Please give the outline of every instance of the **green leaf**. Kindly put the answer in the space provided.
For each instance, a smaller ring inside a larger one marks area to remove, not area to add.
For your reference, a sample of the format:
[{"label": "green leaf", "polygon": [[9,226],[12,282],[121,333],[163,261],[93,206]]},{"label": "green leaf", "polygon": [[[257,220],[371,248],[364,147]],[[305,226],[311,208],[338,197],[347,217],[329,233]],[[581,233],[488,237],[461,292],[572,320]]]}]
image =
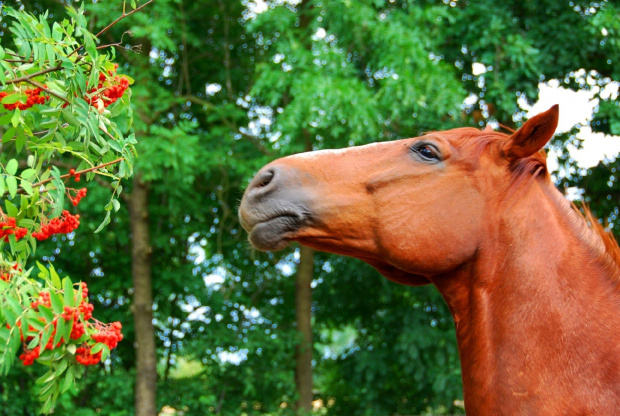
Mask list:
[{"label": "green leaf", "polygon": [[12,93],[4,97],[0,102],[2,104],[13,104],[19,102],[20,100],[25,103],[27,98],[25,94],[16,93]]},{"label": "green leaf", "polygon": [[[4,326],[0,327],[0,340],[5,341],[5,342],[9,339],[10,333],[10,329],[6,328],[6,326],[2,325]],[[0,320],[0,322],[4,322],[4,320]]]},{"label": "green leaf", "polygon": [[65,277],[62,281],[63,285],[64,297],[64,301],[65,305],[72,307],[74,307],[75,306],[74,301],[74,292],[73,285],[69,277]]},{"label": "green leaf", "polygon": [[46,44],[46,50],[48,58],[49,61],[52,62],[56,60],[56,54],[52,46],[53,45],[48,44],[47,46]]},{"label": "green leaf", "polygon": [[23,307],[19,301],[15,298],[14,297],[9,295],[5,295],[5,298],[9,304],[10,308],[10,310],[16,314],[17,316],[21,315],[23,311]]},{"label": "green leaf", "polygon": [[79,120],[74,117],[70,109],[70,107],[68,107],[63,110],[62,114],[64,119],[70,124],[74,126],[78,126],[81,124]]},{"label": "green leaf", "polygon": [[95,233],[97,233],[101,231],[104,227],[110,223],[110,211],[108,211],[103,221],[102,222],[95,231]]},{"label": "green leaf", "polygon": [[18,216],[18,210],[17,208],[11,201],[5,200],[5,205],[7,212],[8,216],[15,218]]},{"label": "green leaf", "polygon": [[39,313],[40,311],[41,316],[45,319],[46,323],[53,321],[55,315],[54,314],[52,310],[46,306],[42,305],[38,305]]},{"label": "green leaf", "polygon": [[16,178],[12,176],[7,176],[9,177],[6,177],[7,186],[11,197],[15,197],[15,196],[17,192],[17,182]]},{"label": "green leaf", "polygon": [[102,350],[104,348],[105,344],[98,342],[98,344],[97,342],[93,348],[92,346],[91,353],[91,354],[95,354]]},{"label": "green leaf", "polygon": [[53,325],[50,324],[46,325],[46,326],[42,332],[41,340],[40,344],[42,349],[45,348],[45,347],[50,339],[53,332]]},{"label": "green leaf", "polygon": [[[72,318],[71,320],[67,321],[64,330],[63,337],[66,342],[69,342],[70,338],[70,334],[71,334],[74,321]],[[70,346],[69,344],[68,348]]]},{"label": "green leaf", "polygon": [[47,414],[51,412],[53,406],[53,402],[52,397],[51,395],[47,396],[48,397],[43,396],[42,392],[39,392],[39,393],[41,397],[39,398],[43,398],[44,402],[40,409],[40,413]]},{"label": "green leaf", "polygon": [[18,109],[17,108],[14,112],[12,117],[11,118],[11,122],[14,127],[17,127],[21,122],[21,111]]},{"label": "green leaf", "polygon": [[60,342],[63,337],[65,328],[65,320],[62,318],[58,318],[56,329],[56,331],[53,342],[54,347]]},{"label": "green leaf", "polygon": [[45,326],[46,325],[37,318],[35,318],[27,320],[27,324],[32,327],[36,329],[34,330],[41,331]]},{"label": "green leaf", "polygon": [[73,386],[74,382],[74,378],[72,372],[73,371],[67,371],[65,375],[65,377],[62,384],[61,393],[63,393],[70,389]]},{"label": "green leaf", "polygon": [[[28,343],[27,347],[28,349],[32,349],[39,345],[40,337],[38,336],[40,331],[39,331],[35,337]],[[44,329],[44,325],[41,329],[42,330]]]},{"label": "green leaf", "polygon": [[11,140],[12,140],[15,135],[16,131],[16,127],[10,127],[10,128],[6,130],[2,137],[2,141],[3,143],[7,143]]},{"label": "green leaf", "polygon": [[36,263],[38,268],[39,268],[39,278],[43,279],[47,279],[49,276],[49,271],[47,267],[41,263],[37,261]]},{"label": "green leaf", "polygon": [[6,166],[6,170],[7,174],[11,175],[15,175],[17,172],[18,167],[18,163],[16,159],[10,159],[7,164]]},{"label": "green leaf", "polygon": [[14,313],[11,309],[4,309],[3,312],[6,320],[9,325],[13,328],[19,316],[19,315]]},{"label": "green leaf", "polygon": [[[24,179],[28,179],[35,175],[36,174],[36,170],[31,168],[30,169],[26,169],[22,171],[20,176]],[[32,158],[32,155],[31,156]]]},{"label": "green leaf", "polygon": [[102,351],[102,355],[101,360],[104,361],[108,359],[110,355],[110,351],[109,347],[105,344],[103,344]]},{"label": "green leaf", "polygon": [[22,128],[18,128],[17,131],[15,144],[17,152],[20,152],[24,146],[27,142],[27,137]]},{"label": "green leaf", "polygon": [[53,265],[50,264],[49,270],[52,283],[53,287],[57,289],[62,289],[61,281]]},{"label": "green leaf", "polygon": [[29,195],[33,195],[33,191],[32,184],[26,180],[22,180],[20,184],[22,189]]},{"label": "green leaf", "polygon": [[51,301],[52,309],[56,315],[64,313],[63,302],[58,294],[54,290],[50,290],[50,299]]},{"label": "green leaf", "polygon": [[69,362],[68,360],[64,359],[65,358],[64,353],[62,356],[58,358],[59,362],[58,367],[54,370],[55,378],[59,378],[66,369],[67,369]]}]

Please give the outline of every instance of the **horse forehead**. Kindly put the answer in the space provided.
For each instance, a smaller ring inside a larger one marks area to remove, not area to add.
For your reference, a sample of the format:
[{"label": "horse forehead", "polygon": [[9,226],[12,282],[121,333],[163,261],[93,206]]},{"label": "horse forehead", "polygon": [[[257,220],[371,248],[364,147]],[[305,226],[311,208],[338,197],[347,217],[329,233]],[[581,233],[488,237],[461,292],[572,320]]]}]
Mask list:
[{"label": "horse forehead", "polygon": [[443,131],[429,133],[429,135],[439,136],[449,142],[452,146],[457,148],[468,147],[478,144],[487,144],[492,142],[504,140],[510,137],[503,133],[492,131],[482,131],[475,128],[467,127],[459,128]]},{"label": "horse forehead", "polygon": [[308,162],[317,161],[322,158],[327,157],[339,157],[337,158],[359,156],[376,152],[385,152],[397,150],[403,145],[407,145],[412,140],[417,140],[425,137],[438,139],[447,143],[454,148],[476,148],[478,143],[484,145],[502,138],[506,135],[499,133],[484,133],[477,129],[473,128],[460,128],[444,131],[430,132],[422,136],[397,140],[380,142],[376,142],[364,145],[335,149],[328,149],[305,152],[297,154],[284,158],[293,161]]},{"label": "horse forehead", "polygon": [[362,154],[374,150],[381,150],[381,148],[387,149],[391,145],[395,145],[403,140],[398,140],[400,141],[377,142],[359,146],[356,146],[338,149],[327,149],[307,152],[296,154],[289,157],[292,159],[311,161],[328,156],[350,156]]}]

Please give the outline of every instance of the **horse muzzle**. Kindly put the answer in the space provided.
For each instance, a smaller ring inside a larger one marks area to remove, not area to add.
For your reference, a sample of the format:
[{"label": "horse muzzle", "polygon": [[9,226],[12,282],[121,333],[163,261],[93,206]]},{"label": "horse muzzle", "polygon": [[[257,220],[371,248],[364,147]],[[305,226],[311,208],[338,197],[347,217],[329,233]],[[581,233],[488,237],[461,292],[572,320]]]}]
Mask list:
[{"label": "horse muzzle", "polygon": [[297,231],[311,222],[312,218],[311,211],[309,207],[310,198],[307,192],[302,188],[302,181],[299,172],[294,168],[272,163],[261,169],[249,184],[242,199],[239,209],[239,215],[240,223],[249,235],[249,241],[255,248],[265,251],[276,251],[285,248],[294,237]]}]

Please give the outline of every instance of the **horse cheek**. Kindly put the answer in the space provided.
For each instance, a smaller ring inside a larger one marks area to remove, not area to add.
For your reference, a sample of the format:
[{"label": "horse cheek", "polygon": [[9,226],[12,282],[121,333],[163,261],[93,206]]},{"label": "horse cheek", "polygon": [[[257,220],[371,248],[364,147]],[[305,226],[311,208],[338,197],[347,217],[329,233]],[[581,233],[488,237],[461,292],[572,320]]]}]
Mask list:
[{"label": "horse cheek", "polygon": [[[388,262],[402,270],[427,276],[444,273],[455,269],[471,259],[475,255],[482,230],[482,202],[476,195],[461,195],[452,202],[439,206],[423,202],[411,203],[396,211],[385,206],[381,211],[385,214],[377,217],[375,232],[380,252]],[[455,195],[462,193],[457,191]]]}]

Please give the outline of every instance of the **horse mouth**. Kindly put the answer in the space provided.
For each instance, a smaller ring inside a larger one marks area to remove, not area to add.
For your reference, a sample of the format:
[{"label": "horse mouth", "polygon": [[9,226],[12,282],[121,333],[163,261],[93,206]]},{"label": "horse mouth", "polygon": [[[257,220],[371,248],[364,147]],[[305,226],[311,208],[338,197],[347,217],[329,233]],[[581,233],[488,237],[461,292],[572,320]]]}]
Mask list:
[{"label": "horse mouth", "polygon": [[288,213],[279,215],[257,222],[248,230],[250,243],[257,249],[263,251],[276,251],[281,250],[288,246],[294,233],[304,224],[301,215]]}]

